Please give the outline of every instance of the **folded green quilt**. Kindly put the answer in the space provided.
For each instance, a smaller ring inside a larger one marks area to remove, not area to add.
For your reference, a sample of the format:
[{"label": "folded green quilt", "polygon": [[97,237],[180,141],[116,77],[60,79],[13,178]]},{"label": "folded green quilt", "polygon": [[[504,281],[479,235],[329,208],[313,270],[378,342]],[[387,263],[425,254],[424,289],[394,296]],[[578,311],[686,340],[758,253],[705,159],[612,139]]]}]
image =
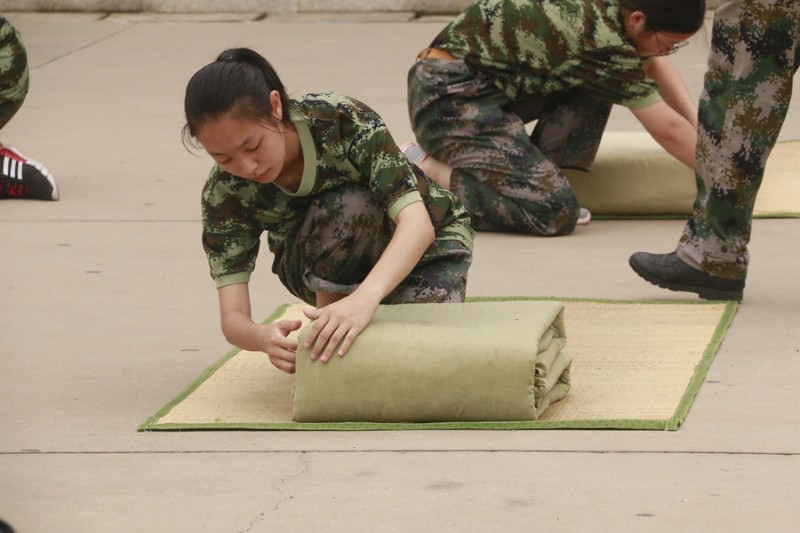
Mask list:
[{"label": "folded green quilt", "polygon": [[504,301],[455,304],[412,304],[380,306],[371,322],[344,357],[335,356],[326,363],[310,360],[308,350],[302,347],[309,325],[300,332],[292,418],[298,422],[348,421],[355,422],[514,421],[537,419],[550,404],[564,397],[570,389],[569,370],[571,359],[563,350],[566,340],[562,302],[552,301]]},{"label": "folded green quilt", "polygon": [[[694,171],[673,157],[645,132],[604,132],[595,161],[587,171],[566,168],[562,169],[573,189],[580,205],[599,217],[618,218],[651,217],[656,218],[683,218],[691,214],[697,190]],[[797,169],[800,164],[800,141],[780,141],[774,147],[766,164],[764,178],[754,207],[754,217],[799,217],[800,189],[797,185]]]},{"label": "folded green quilt", "polygon": [[644,215],[657,216],[684,216],[690,214],[697,189],[693,170],[674,158],[646,133],[630,132],[605,132],[595,160],[588,172],[564,168],[564,173],[568,178],[581,206],[589,209],[593,215],[638,216]]}]

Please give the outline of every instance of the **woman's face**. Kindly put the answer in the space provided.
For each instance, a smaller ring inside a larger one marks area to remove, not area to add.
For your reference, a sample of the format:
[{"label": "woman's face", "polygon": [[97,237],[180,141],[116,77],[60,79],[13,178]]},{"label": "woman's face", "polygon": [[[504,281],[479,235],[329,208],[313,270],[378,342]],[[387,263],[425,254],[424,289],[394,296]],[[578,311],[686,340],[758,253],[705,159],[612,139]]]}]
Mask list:
[{"label": "woman's face", "polygon": [[278,93],[274,90],[270,97],[273,108],[273,116],[279,122],[275,125],[267,124],[244,117],[240,117],[232,113],[228,113],[217,119],[210,120],[201,126],[196,135],[197,139],[222,170],[241,178],[263,183],[280,182],[281,174],[287,163],[286,137],[287,127],[280,122],[282,111]]},{"label": "woman's face", "polygon": [[653,32],[649,31],[647,35],[643,35],[635,37],[630,36],[639,56],[646,57],[665,56],[673,53],[686,44],[688,40],[693,34],[679,33],[660,31]]}]

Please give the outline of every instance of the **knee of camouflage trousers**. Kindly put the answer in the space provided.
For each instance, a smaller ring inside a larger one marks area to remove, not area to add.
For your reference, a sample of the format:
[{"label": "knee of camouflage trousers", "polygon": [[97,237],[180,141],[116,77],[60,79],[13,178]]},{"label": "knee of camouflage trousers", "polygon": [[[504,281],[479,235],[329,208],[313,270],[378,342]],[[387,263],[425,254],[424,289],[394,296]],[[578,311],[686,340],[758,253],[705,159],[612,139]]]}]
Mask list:
[{"label": "knee of camouflage trousers", "polygon": [[364,186],[354,185],[340,187],[316,196],[309,207],[302,224],[295,235],[287,239],[286,249],[280,263],[278,274],[285,286],[295,295],[312,304],[318,291],[345,294],[352,293],[369,273],[384,250],[393,232],[394,223],[388,218],[377,196]]}]

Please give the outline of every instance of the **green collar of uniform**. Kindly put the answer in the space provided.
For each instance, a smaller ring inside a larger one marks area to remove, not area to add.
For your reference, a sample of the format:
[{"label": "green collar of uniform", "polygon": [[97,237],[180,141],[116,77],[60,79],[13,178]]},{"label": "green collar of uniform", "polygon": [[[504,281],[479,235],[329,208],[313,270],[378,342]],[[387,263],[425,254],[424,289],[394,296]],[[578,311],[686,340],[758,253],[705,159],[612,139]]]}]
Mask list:
[{"label": "green collar of uniform", "polygon": [[317,155],[316,146],[311,133],[309,123],[305,116],[296,111],[291,111],[290,118],[299,137],[304,165],[302,178],[298,190],[295,192],[289,191],[279,186],[284,192],[291,196],[307,196],[312,190],[315,184],[317,176]]}]

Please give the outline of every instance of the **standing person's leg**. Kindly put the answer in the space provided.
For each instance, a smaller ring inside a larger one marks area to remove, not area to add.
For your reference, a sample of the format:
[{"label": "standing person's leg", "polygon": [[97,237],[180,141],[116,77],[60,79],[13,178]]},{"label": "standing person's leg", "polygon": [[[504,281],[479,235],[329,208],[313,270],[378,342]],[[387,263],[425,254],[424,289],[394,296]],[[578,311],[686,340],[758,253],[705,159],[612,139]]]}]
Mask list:
[{"label": "standing person's leg", "polygon": [[486,77],[469,69],[463,62],[429,59],[416,62],[409,73],[409,111],[413,130],[423,148],[434,158],[452,167],[449,188],[458,196],[469,212],[475,229],[486,231],[507,231],[535,235],[557,235],[570,233],[574,229],[579,210],[575,196],[566,178],[555,164],[547,159],[530,141],[522,120],[510,110],[510,101]]},{"label": "standing person's leg", "polygon": [[723,3],[716,14],[712,45],[712,56],[699,106],[697,160],[697,178],[698,192],[692,217],[687,224],[677,250],[677,256],[691,266],[718,277],[737,280],[745,280],[749,258],[747,248],[750,237],[753,207],[761,184],[767,159],[777,139],[791,100],[793,77],[798,68],[798,51],[800,43],[800,3],[756,0]]},{"label": "standing person's leg", "polygon": [[767,159],[776,141],[791,99],[793,76],[800,65],[800,3],[771,0],[731,0],[720,5],[715,15],[709,64],[699,108],[697,159],[697,194],[691,219],[687,223],[675,253],[667,254],[651,254],[639,252],[631,256],[630,264],[643,278],[664,288],[698,293],[701,298],[741,300],[749,261],[747,247],[750,237],[753,207],[762,180]]},{"label": "standing person's leg", "polygon": [[[6,125],[21,107],[28,91],[29,83],[29,74],[26,50],[15,28],[4,18],[0,16],[0,130]],[[54,178],[42,164],[29,158],[16,149],[0,144],[0,199],[11,198],[54,200],[58,199],[58,192]]]}]

